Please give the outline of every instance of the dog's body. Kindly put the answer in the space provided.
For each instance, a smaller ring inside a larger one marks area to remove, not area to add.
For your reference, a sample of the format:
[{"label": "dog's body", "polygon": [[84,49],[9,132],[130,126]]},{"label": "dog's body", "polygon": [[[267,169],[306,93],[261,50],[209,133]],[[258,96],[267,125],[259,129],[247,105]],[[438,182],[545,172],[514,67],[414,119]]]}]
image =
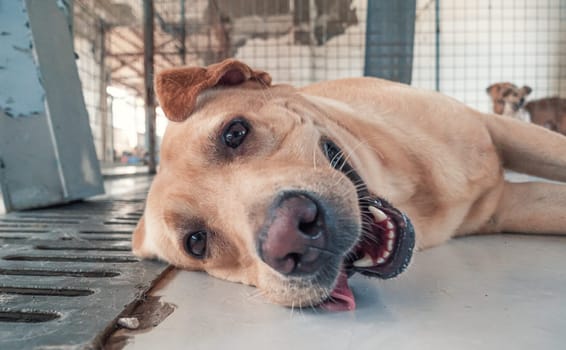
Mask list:
[{"label": "dog's body", "polygon": [[558,97],[551,97],[530,101],[525,104],[526,98],[533,90],[528,86],[524,86],[520,88],[510,82],[494,83],[485,90],[492,99],[494,113],[511,117],[526,122],[531,122],[562,134],[566,135],[566,100]]},{"label": "dog's body", "polygon": [[[417,247],[424,248],[440,244],[457,235],[505,232],[566,234],[566,185],[545,183],[510,184],[503,179],[503,167],[559,181],[566,181],[566,138],[550,131],[505,117],[483,114],[443,95],[373,78],[355,78],[319,83],[299,89],[283,85],[271,86],[267,73],[255,71],[237,61],[226,61],[206,69],[187,68],[167,71],[158,76],[155,87],[166,116],[177,122],[169,125],[162,145],[160,170],[149,193],[145,213],[134,234],[133,247],[135,254],[144,257],[158,257],[182,268],[202,270],[221,278],[257,286],[272,301],[286,305],[303,306],[324,303],[329,299],[345,299],[346,309],[353,308],[353,299],[345,281],[345,275],[357,272],[388,279],[403,270],[412,249],[410,219],[416,233]],[[329,153],[320,149],[335,147],[339,152]]]},{"label": "dog's body", "polygon": [[530,101],[524,106],[525,111],[527,111],[530,116],[531,121],[536,124],[543,126],[549,129],[560,133],[566,136],[566,99],[562,99],[557,97],[549,97],[551,98],[546,98]]}]

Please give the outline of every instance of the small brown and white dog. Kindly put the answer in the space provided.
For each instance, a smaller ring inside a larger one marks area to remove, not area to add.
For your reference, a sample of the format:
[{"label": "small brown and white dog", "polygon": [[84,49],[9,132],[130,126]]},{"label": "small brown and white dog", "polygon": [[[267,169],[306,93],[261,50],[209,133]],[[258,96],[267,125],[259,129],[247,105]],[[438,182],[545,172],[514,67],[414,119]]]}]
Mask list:
[{"label": "small brown and white dog", "polygon": [[486,90],[492,100],[494,113],[509,116],[524,121],[533,123],[566,135],[566,100],[558,97],[551,97],[530,101],[525,104],[526,97],[531,93],[532,89],[528,86],[524,86],[520,88],[513,84],[508,82],[491,84]]},{"label": "small brown and white dog", "polygon": [[204,68],[194,67],[171,69],[159,73],[155,81],[157,96],[166,115],[170,120],[161,147],[161,168],[151,185],[144,213],[133,235],[132,249],[139,257],[156,257],[184,269],[205,271],[219,278],[256,286],[271,302],[298,307],[319,305],[331,310],[350,310],[356,305],[346,279],[354,273],[389,279],[401,273],[409,263],[414,249],[436,246],[457,235],[521,232],[533,234],[566,234],[566,185],[540,182],[510,183],[503,178],[503,168],[566,182],[566,138],[543,128],[501,116],[483,114],[441,94],[373,78],[355,78],[317,83],[300,89],[287,85],[272,85],[270,76],[233,59]]},{"label": "small brown and white dog", "polygon": [[526,98],[533,90],[528,86],[519,87],[509,82],[502,82],[490,85],[486,90],[486,91],[492,100],[493,106],[493,112],[500,115],[503,115],[527,122],[531,121],[530,116],[521,108],[525,105]]}]

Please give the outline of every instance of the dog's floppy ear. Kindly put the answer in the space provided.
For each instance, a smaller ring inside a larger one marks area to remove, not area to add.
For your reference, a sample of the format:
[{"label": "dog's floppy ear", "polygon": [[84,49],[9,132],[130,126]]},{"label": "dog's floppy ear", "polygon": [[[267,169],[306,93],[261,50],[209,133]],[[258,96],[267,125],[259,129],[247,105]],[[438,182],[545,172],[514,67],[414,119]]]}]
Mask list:
[{"label": "dog's floppy ear", "polygon": [[267,72],[253,70],[245,64],[239,61],[232,59],[228,59],[216,64],[211,65],[207,67],[188,67],[168,69],[158,73],[155,79],[155,88],[158,99],[163,110],[169,120],[179,122],[186,120],[194,110],[197,98],[201,93],[207,89],[217,86],[231,86],[238,85],[250,80],[256,81],[265,87],[271,85],[271,77]]},{"label": "dog's floppy ear", "polygon": [[524,92],[526,94],[524,94],[525,96],[529,95],[532,91],[532,88],[526,85],[521,88]]},{"label": "dog's floppy ear", "polygon": [[487,94],[491,94],[494,89],[499,89],[499,83],[496,83],[491,85],[486,88],[486,92]]},{"label": "dog's floppy ear", "polygon": [[143,215],[137,225],[132,235],[132,252],[137,256],[143,258],[152,258],[156,255],[152,252],[150,252],[144,244],[146,239],[145,222]]},{"label": "dog's floppy ear", "polygon": [[486,88],[486,93],[492,96],[493,97],[495,93],[499,92],[499,91],[501,88],[501,83],[494,83]]}]

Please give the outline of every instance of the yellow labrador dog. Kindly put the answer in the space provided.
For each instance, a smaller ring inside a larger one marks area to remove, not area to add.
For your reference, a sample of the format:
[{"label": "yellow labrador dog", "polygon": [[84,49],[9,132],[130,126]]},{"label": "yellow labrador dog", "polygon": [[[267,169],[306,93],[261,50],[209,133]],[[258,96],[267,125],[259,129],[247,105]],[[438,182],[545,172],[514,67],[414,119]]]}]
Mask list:
[{"label": "yellow labrador dog", "polygon": [[180,68],[163,71],[156,78],[156,92],[163,110],[170,120],[161,149],[161,167],[150,189],[144,214],[133,235],[133,252],[140,257],[156,257],[184,269],[203,270],[216,277],[255,286],[272,302],[297,307],[318,305],[331,310],[350,310],[356,305],[346,279],[354,273],[390,279],[403,271],[409,263],[414,249],[439,245],[454,236],[503,232],[566,234],[566,185],[547,183],[508,183],[503,176],[503,168],[566,182],[566,137],[539,127],[501,116],[483,114],[440,94],[374,78],[355,78],[318,83],[300,89],[286,85],[272,85],[269,73],[254,70],[237,60],[228,60],[205,68]]}]

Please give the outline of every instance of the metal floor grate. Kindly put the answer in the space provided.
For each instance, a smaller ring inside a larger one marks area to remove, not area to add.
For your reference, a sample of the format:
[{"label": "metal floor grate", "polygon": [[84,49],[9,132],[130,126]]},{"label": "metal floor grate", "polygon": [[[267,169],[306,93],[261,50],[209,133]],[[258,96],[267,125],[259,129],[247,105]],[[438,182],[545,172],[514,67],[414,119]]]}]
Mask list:
[{"label": "metal floor grate", "polygon": [[140,261],[130,253],[130,235],[142,213],[145,191],[115,200],[100,200],[83,202],[47,209],[16,213],[0,216],[0,349],[44,349],[63,348],[68,349],[97,348],[119,314],[143,296],[153,283],[168,268],[164,263]]}]

